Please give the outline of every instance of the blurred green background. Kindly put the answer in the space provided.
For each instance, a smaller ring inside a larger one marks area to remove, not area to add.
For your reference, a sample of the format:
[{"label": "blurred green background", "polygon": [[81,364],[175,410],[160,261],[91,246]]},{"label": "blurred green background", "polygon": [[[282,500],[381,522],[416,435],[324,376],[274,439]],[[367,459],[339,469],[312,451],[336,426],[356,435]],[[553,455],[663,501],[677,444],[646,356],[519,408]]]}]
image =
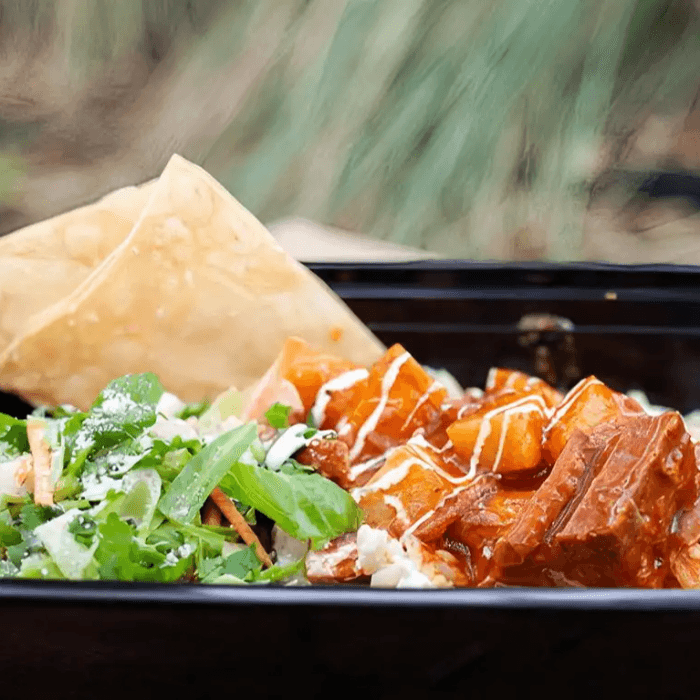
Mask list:
[{"label": "blurred green background", "polygon": [[700,10],[690,0],[121,0],[0,0],[0,234],[95,199],[113,189],[154,178],[174,151],[204,166],[266,224],[293,215],[450,256],[467,258],[700,262],[700,226],[696,212],[682,200],[651,207],[634,194],[639,183],[651,169],[700,170]]}]

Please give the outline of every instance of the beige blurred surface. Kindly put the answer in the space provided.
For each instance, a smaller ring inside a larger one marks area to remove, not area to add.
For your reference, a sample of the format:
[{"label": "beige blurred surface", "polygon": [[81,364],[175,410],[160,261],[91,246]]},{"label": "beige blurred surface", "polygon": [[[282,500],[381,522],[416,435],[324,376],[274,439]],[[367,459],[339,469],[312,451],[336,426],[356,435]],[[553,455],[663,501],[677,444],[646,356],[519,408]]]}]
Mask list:
[{"label": "beige blurred surface", "polygon": [[331,227],[326,227],[303,218],[292,218],[277,222],[269,226],[269,230],[281,247],[297,260],[310,263],[315,262],[407,262],[418,260],[441,258],[438,254],[386,241],[374,239],[358,234]]}]

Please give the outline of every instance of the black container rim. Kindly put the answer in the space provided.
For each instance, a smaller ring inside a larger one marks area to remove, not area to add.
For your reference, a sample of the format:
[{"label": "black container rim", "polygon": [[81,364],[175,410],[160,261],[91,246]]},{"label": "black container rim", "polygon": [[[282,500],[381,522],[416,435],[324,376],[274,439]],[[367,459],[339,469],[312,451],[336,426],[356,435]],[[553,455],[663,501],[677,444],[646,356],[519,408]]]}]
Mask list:
[{"label": "black container rim", "polygon": [[629,274],[663,273],[700,275],[700,265],[669,263],[645,263],[629,264],[592,261],[588,262],[523,261],[474,260],[466,259],[441,259],[435,259],[393,262],[374,261],[310,262],[302,262],[306,266],[315,270],[337,269],[350,270],[357,269],[380,270],[407,270],[411,271],[430,270],[500,270],[516,270],[520,272],[559,272],[564,271],[603,272]]},{"label": "black container rim", "polygon": [[661,612],[666,611],[700,611],[700,591],[684,590],[599,589],[511,588],[485,589],[380,589],[351,586],[315,587],[233,586],[197,584],[151,584],[116,582],[78,582],[14,580],[0,582],[0,603],[71,604],[214,606],[243,606],[260,605],[269,606],[419,608],[463,608],[492,610],[625,611]]}]

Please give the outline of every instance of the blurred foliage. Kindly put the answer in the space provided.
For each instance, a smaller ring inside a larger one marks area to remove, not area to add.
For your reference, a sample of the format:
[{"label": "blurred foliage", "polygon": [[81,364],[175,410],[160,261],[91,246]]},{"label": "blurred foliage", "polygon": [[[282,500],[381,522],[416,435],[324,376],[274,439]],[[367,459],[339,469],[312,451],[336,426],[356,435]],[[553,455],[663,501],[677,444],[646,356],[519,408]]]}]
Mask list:
[{"label": "blurred foliage", "polygon": [[[107,190],[156,175],[173,150],[201,163],[264,222],[294,214],[457,257],[578,259],[584,256],[584,219],[595,182],[624,158],[635,133],[650,114],[673,117],[687,113],[700,85],[700,19],[691,0],[119,0],[0,0],[0,35],[6,62],[0,85],[0,150],[21,151],[28,167],[16,184],[23,223],[93,199]],[[13,174],[0,163],[0,189]]]}]

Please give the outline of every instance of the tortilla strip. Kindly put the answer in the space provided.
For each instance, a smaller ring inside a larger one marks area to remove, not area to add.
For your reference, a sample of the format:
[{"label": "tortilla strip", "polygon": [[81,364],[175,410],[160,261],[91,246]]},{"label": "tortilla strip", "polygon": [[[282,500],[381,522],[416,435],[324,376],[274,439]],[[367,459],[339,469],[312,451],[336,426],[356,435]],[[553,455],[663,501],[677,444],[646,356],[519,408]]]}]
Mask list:
[{"label": "tortilla strip", "polygon": [[20,332],[32,315],[59,301],[70,293],[91,274],[116,246],[126,238],[141,212],[156,181],[137,187],[128,187],[115,191],[94,203],[29,226],[0,239],[0,351],[4,349]]},{"label": "tortilla strip", "polygon": [[383,354],[383,346],[340,300],[318,278],[282,250],[262,224],[206,172],[178,156],[172,156],[132,231],[87,280],[65,299],[32,318],[24,336],[15,340],[0,357],[0,386],[36,403],[56,404],[69,403],[86,409],[101,389],[113,378],[129,373],[154,371],[169,391],[188,401],[212,398],[230,386],[246,387],[262,376],[275,359],[288,335],[299,336],[311,345],[362,364],[371,364]]},{"label": "tortilla strip", "polygon": [[54,490],[51,478],[51,450],[45,439],[46,422],[41,419],[30,417],[27,421],[27,436],[33,461],[34,475],[34,500],[37,505],[48,506],[53,505],[53,496]]},{"label": "tortilla strip", "polygon": [[237,533],[247,545],[254,545],[258,559],[267,567],[272,567],[272,562],[257,536],[236,507],[232,500],[217,486],[211,494],[211,499],[215,503]]}]

